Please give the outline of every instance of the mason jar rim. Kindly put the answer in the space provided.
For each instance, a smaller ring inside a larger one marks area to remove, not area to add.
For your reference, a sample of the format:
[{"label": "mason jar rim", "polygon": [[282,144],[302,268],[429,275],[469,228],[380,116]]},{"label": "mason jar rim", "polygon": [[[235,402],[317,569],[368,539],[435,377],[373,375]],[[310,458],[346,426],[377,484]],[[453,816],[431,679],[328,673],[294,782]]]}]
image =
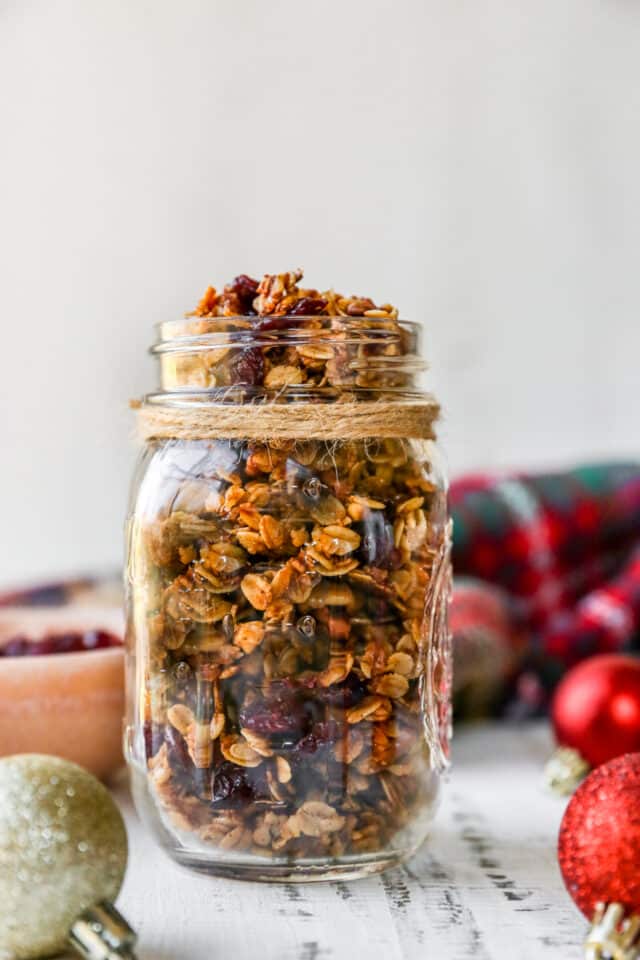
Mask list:
[{"label": "mason jar rim", "polygon": [[[185,350],[189,351],[199,347],[204,349],[245,343],[273,345],[279,341],[291,345],[315,339],[330,339],[338,333],[347,333],[348,337],[340,341],[344,344],[366,342],[368,338],[378,341],[386,337],[396,338],[403,332],[418,340],[423,330],[422,324],[413,321],[386,317],[311,315],[239,315],[216,317],[187,317],[180,320],[160,321],[153,325],[158,337],[148,350],[153,355]],[[216,329],[216,325],[230,324],[239,323],[235,329]],[[187,329],[199,324],[205,324],[205,330],[195,331]],[[207,324],[211,324],[211,329],[206,329]]]}]

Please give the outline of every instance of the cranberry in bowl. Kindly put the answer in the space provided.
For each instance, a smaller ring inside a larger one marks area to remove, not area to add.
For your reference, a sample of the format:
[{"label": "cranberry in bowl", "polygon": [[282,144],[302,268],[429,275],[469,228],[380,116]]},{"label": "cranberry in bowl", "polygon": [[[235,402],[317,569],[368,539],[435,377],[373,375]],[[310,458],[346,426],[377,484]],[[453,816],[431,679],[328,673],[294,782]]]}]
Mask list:
[{"label": "cranberry in bowl", "polygon": [[121,738],[124,664],[122,615],[118,609],[88,606],[79,608],[60,607],[35,609],[14,607],[0,611],[0,756],[32,752],[53,754],[78,763],[104,780],[122,765]]}]

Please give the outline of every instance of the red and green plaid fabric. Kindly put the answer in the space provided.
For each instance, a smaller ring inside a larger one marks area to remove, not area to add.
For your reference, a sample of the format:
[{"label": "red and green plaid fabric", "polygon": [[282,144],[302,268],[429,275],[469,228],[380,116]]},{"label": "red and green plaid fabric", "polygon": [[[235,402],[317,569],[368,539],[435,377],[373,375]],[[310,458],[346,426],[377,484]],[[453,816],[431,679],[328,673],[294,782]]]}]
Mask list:
[{"label": "red and green plaid fabric", "polygon": [[[560,473],[465,477],[451,485],[450,501],[454,522],[454,568],[456,575],[473,576],[503,589],[516,635],[526,637],[526,653],[522,660],[522,674],[518,681],[531,701],[544,699],[542,693],[535,693],[533,679],[536,675],[544,688],[553,685],[565,669],[585,656],[600,652],[633,649],[640,638],[640,463],[619,463],[585,467]],[[477,629],[482,631],[484,625],[478,620]]]}]

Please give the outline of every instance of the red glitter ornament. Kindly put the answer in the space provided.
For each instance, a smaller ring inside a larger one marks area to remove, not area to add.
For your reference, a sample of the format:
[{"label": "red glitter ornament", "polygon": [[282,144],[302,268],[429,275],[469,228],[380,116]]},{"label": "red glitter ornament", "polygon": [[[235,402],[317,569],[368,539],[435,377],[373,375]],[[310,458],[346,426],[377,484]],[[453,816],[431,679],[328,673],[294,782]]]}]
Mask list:
[{"label": "red glitter ornament", "polygon": [[640,751],[640,659],[624,655],[612,654],[591,657],[570,670],[556,690],[551,710],[552,723],[559,745],[576,749],[589,764],[594,767],[622,754]]},{"label": "red glitter ornament", "polygon": [[640,911],[640,752],[616,758],[593,771],[576,791],[568,805],[561,824],[558,845],[558,860],[567,890],[581,911],[592,920],[598,903],[619,903],[629,915]]}]

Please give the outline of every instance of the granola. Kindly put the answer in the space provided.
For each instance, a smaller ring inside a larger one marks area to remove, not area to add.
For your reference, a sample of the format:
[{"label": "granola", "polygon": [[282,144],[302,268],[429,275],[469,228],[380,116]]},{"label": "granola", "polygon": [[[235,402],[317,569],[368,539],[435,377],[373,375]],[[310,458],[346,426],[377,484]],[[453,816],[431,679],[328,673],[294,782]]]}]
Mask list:
[{"label": "granola", "polygon": [[[234,388],[271,396],[283,393],[305,396],[321,390],[335,393],[333,399],[347,400],[355,393],[385,387],[396,388],[408,385],[410,378],[405,371],[394,368],[393,359],[405,356],[411,351],[411,333],[399,323],[397,308],[387,303],[378,306],[369,298],[344,296],[331,290],[321,292],[301,287],[302,270],[276,275],[266,275],[260,283],[245,275],[238,276],[220,291],[209,286],[196,308],[179,327],[180,349],[161,354],[162,380],[168,389],[192,387],[208,389]],[[224,346],[202,343],[202,337],[212,334],[225,336]]]},{"label": "granola", "polygon": [[[429,682],[430,645],[440,640],[434,629],[438,572],[447,562],[446,506],[443,488],[432,477],[429,446],[422,440],[369,438],[342,440],[171,440],[150,442],[146,458],[146,494],[135,525],[133,613],[139,648],[145,651],[143,708],[149,787],[174,826],[223,851],[290,860],[383,852],[398,833],[430,812],[434,800],[435,765],[425,733],[425,692]],[[221,292],[209,287],[189,322],[191,338],[223,325],[231,347],[210,349],[201,342],[170,368],[169,387],[227,385],[234,380],[291,398],[302,385],[331,385],[337,400],[362,388],[389,387],[389,374],[376,372],[376,356],[402,356],[406,343],[393,306],[299,287],[301,271],[266,277],[259,283],[241,275]],[[362,343],[350,344],[349,324],[387,332],[362,352]],[[233,335],[249,326],[259,338],[235,348]],[[298,335],[288,342],[292,319]],[[360,356],[354,373],[351,354]]]}]

